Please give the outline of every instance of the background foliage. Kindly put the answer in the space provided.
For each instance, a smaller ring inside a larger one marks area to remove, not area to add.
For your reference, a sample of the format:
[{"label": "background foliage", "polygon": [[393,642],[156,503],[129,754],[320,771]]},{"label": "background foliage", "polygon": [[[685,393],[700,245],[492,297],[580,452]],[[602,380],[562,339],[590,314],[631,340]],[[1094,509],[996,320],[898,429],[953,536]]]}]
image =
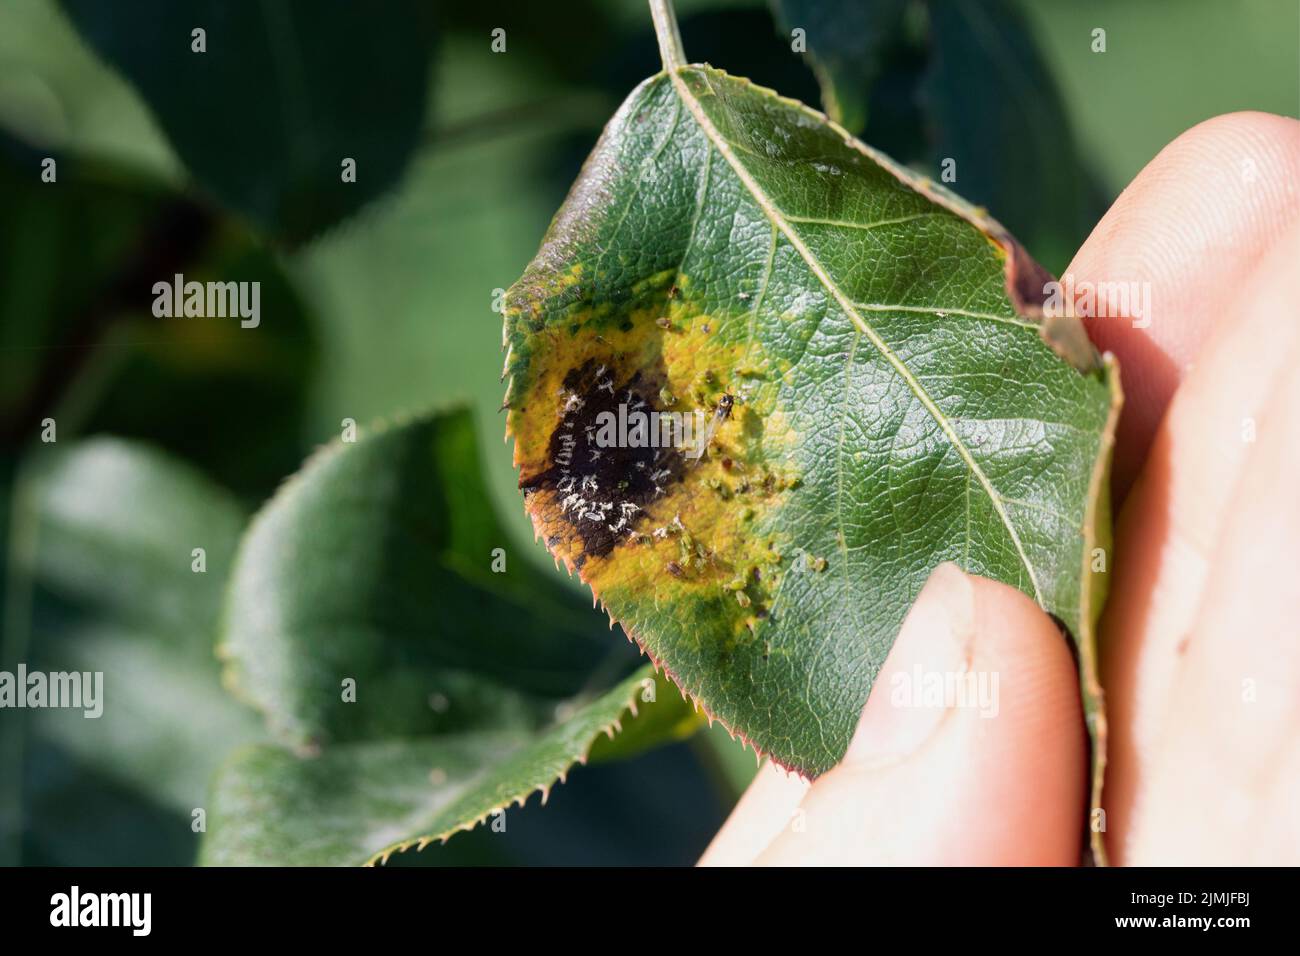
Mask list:
[{"label": "background foliage", "polygon": [[[215,655],[227,579],[246,521],[317,446],[337,437],[344,417],[364,424],[462,401],[481,440],[462,477],[510,556],[512,581],[573,605],[581,687],[606,688],[638,667],[637,656],[549,565],[526,524],[501,434],[500,323],[493,296],[521,272],[609,113],[635,83],[659,67],[642,0],[577,0],[557,8],[516,0],[455,4],[383,1],[361,17],[343,0],[260,5],[148,2],[109,5],[78,0],[9,0],[0,7],[0,518],[4,580],[0,666],[84,667],[110,673],[110,708],[99,723],[56,711],[0,713],[0,863],[188,863],[197,858],[189,811],[205,804],[216,767],[239,745],[270,746],[259,716],[222,689]],[[958,158],[957,190],[1001,218],[1049,269],[1059,272],[1111,199],[1160,147],[1196,121],[1239,108],[1296,115],[1300,11],[1286,0],[920,1],[903,3],[847,100],[867,142],[935,176],[941,156]],[[696,858],[753,771],[754,759],[718,730],[683,737],[678,723],[573,775],[547,802],[511,811],[505,835],[482,828],[400,862],[686,863]],[[688,54],[813,104],[820,101],[817,77],[777,26],[807,16],[809,46],[823,50],[807,7],[833,4],[682,0],[677,5]],[[193,279],[261,280],[263,325],[253,332],[228,321],[158,321],[149,312],[152,282],[178,271]],[[204,80],[174,83],[192,23],[209,28]],[[434,612],[446,634],[474,633],[480,622],[453,599]],[[207,541],[209,573],[195,576],[173,544],[189,535]],[[357,186],[338,184],[338,155],[358,158]],[[58,419],[58,445],[38,443],[41,419]],[[58,186],[39,182],[43,157],[58,158]],[[1107,53],[1090,52],[1091,29],[1107,29]],[[506,53],[491,52],[491,30],[506,29]],[[347,561],[347,541],[319,559]]]}]

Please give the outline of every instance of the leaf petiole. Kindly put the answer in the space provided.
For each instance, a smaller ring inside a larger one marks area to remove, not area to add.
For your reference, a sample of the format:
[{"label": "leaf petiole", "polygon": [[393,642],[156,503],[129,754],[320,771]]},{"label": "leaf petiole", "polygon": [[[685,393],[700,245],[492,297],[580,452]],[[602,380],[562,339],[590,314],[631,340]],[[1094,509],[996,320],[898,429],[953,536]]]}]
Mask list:
[{"label": "leaf petiole", "polygon": [[687,63],[675,14],[671,0],[648,0],[654,24],[663,66],[666,71],[674,71]]}]

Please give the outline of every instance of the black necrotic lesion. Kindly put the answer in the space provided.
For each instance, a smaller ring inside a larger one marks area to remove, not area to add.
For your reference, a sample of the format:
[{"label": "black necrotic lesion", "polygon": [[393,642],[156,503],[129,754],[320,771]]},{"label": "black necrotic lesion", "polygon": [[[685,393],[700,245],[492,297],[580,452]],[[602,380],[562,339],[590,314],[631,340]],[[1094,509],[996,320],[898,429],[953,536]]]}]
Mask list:
[{"label": "black necrotic lesion", "polygon": [[557,397],[561,406],[560,417],[549,443],[547,468],[534,476],[521,478],[520,487],[528,494],[549,490],[553,498],[555,515],[581,539],[583,556],[606,556],[621,542],[634,540],[645,520],[647,507],[685,477],[686,462],[681,449],[660,443],[602,442],[598,437],[605,412],[617,419],[622,405],[626,414],[660,412],[661,377],[642,369],[621,377],[612,359],[604,364],[593,359],[571,370],[565,377],[562,394]]}]

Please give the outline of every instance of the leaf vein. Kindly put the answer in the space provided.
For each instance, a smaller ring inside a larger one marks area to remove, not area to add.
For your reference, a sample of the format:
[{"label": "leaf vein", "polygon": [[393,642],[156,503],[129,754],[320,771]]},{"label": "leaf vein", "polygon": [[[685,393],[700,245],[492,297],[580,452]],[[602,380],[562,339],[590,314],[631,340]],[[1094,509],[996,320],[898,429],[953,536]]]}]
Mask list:
[{"label": "leaf vein", "polygon": [[[1019,535],[997,492],[971,453],[932,398],[908,368],[864,318],[853,302],[828,273],[759,184],[735,156],[730,144],[713,123],[681,75],[682,70],[669,70],[669,75],[679,96],[701,129],[725,160],[761,209],[792,245],[818,280],[836,301],[844,312],[892,366],[936,422],[988,495],[1028,575],[1035,598],[1040,605],[1044,605],[1044,596]],[[705,82],[712,86],[708,74],[704,73]]]}]

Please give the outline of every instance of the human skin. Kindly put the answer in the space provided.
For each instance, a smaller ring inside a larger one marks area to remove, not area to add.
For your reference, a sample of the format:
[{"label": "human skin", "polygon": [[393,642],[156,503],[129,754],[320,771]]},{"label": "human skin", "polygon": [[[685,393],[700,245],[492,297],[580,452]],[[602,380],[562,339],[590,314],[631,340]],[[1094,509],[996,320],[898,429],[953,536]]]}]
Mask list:
[{"label": "human skin", "polygon": [[[1126,400],[1117,437],[1114,490],[1119,507],[1109,600],[1100,627],[1101,669],[1109,720],[1109,761],[1102,804],[1109,860],[1119,864],[1299,864],[1300,852],[1300,571],[1300,307],[1300,122],[1268,114],[1239,112],[1207,121],[1181,135],[1149,163],[1098,224],[1068,269],[1076,283],[1150,282],[1150,322],[1104,310],[1087,324],[1095,345],[1119,357]],[[1072,655],[1053,622],[1023,593],[946,565],[937,568],[918,597],[877,680],[844,761],[811,784],[765,764],[701,860],[701,864],[1071,865],[1078,862],[1088,824],[1103,818],[1088,805],[1087,741]],[[925,672],[975,671],[999,675],[996,716],[972,707],[926,708],[893,706],[890,677],[919,667]]]}]

